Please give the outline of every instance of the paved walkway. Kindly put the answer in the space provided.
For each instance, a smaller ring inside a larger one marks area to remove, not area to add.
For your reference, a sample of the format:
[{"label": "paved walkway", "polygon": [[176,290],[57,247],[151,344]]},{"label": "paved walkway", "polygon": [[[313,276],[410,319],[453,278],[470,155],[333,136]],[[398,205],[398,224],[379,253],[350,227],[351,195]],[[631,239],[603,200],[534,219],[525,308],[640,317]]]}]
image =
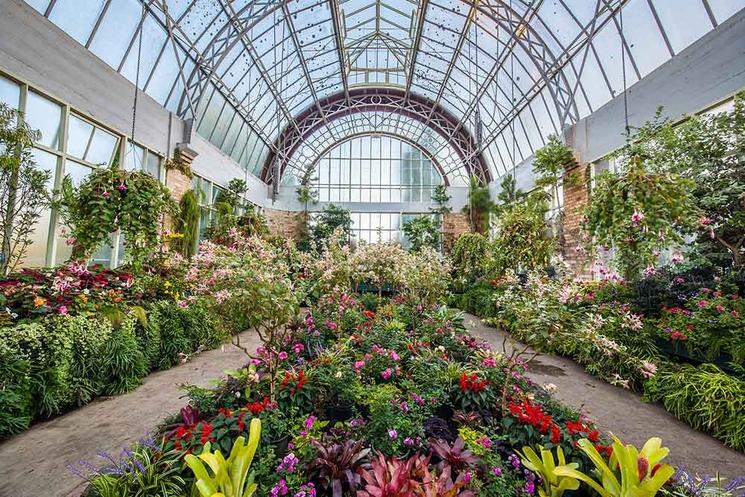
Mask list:
[{"label": "paved walkway", "polygon": [[[220,348],[202,353],[183,365],[149,375],[138,389],[128,394],[97,400],[81,408],[48,421],[36,424],[27,431],[0,444],[0,497],[78,497],[86,484],[67,470],[66,466],[82,460],[96,461],[96,450],[104,450],[116,453],[145,435],[170,414],[177,412],[185,403],[178,385],[186,383],[207,386],[211,380],[218,378],[227,370],[237,369],[247,362],[245,354],[229,343]],[[242,344],[252,350],[260,343],[254,332],[248,331],[241,334]]]},{"label": "paved walkway", "polygon": [[[667,461],[677,466],[683,465],[700,474],[714,475],[718,470],[722,476],[731,478],[745,475],[745,455],[727,447],[709,435],[694,430],[684,423],[676,419],[659,405],[644,403],[637,394],[611,385],[588,374],[572,360],[551,355],[539,354],[528,367],[528,376],[540,384],[550,383],[557,386],[554,396],[572,407],[581,408],[593,419],[602,430],[614,433],[627,443],[633,443],[639,447],[650,437],[659,436],[670,450]],[[488,341],[495,350],[502,350],[503,340],[507,338],[507,353],[515,349],[522,350],[524,345],[511,339],[502,331],[485,325],[474,315],[466,315],[466,326],[473,333]]]}]

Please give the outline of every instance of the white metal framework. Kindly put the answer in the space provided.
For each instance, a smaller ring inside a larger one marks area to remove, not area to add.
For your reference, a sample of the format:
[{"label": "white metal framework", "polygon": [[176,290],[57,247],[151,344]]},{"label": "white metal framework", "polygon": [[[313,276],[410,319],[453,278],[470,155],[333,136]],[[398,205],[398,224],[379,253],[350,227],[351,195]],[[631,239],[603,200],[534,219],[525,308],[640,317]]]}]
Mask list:
[{"label": "white metal framework", "polygon": [[[198,131],[244,167],[272,182],[273,173],[300,169],[298,140],[286,140],[288,136],[310,137],[299,116],[314,113],[313,134],[335,126],[334,121],[349,116],[335,114],[322,102],[340,97],[353,110],[358,89],[364,88],[368,95],[396,89],[405,104],[385,112],[400,113],[416,101],[427,107],[417,113],[419,137],[390,120],[386,131],[417,143],[439,135],[438,150],[422,144],[434,156],[455,151],[458,163],[447,171],[449,179],[474,173],[493,178],[502,175],[544,143],[546,137],[591,113],[744,7],[745,0],[147,0],[25,0],[32,6],[178,116],[197,119]],[[307,166],[330,146],[325,140],[304,145],[302,162]],[[443,109],[455,123],[446,129],[439,125]],[[338,129],[325,134],[339,141],[349,137]],[[360,133],[365,126],[358,121],[348,132]],[[358,109],[354,112],[374,114],[380,110]]]}]

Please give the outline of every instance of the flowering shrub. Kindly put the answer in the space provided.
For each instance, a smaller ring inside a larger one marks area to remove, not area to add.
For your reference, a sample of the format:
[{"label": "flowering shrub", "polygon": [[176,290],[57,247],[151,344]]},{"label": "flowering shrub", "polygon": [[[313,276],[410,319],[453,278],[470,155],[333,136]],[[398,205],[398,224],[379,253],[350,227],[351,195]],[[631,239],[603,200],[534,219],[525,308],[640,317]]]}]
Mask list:
[{"label": "flowering shrub", "polygon": [[717,359],[721,355],[728,355],[736,362],[745,363],[745,301],[737,295],[724,295],[720,292],[704,288],[699,294],[688,300],[684,307],[665,307],[656,326],[657,336],[666,341],[683,348],[695,357],[711,360]]}]

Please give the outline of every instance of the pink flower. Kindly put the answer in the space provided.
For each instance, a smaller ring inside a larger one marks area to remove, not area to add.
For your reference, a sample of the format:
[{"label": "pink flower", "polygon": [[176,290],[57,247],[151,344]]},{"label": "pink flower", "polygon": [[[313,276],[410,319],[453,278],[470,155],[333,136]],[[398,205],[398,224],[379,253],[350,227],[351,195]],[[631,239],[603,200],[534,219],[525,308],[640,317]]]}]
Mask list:
[{"label": "pink flower", "polygon": [[502,474],[502,468],[497,466],[492,469],[492,473],[496,476],[501,476]]},{"label": "pink flower", "polygon": [[405,413],[408,413],[409,411],[409,406],[407,402],[406,401],[402,401],[400,405],[401,410]]},{"label": "pink flower", "polygon": [[178,307],[183,309],[188,307],[188,303],[187,302],[183,300],[180,300],[176,302]]},{"label": "pink flower", "polygon": [[699,218],[698,223],[703,226],[707,226],[711,224],[712,222],[712,220],[708,217],[704,216],[704,217]]},{"label": "pink flower", "polygon": [[76,242],[76,238],[74,237],[68,237],[65,241],[65,242],[67,246],[71,246],[75,244]]},{"label": "pink flower", "polygon": [[684,257],[682,254],[676,253],[671,258],[671,262],[674,264],[679,264],[683,262],[684,261]]},{"label": "pink flower", "polygon": [[493,357],[485,357],[482,362],[483,366],[488,367],[495,367],[497,366],[497,362],[495,358]]},{"label": "pink flower", "polygon": [[735,317],[738,317],[739,315],[738,311],[733,309],[731,312],[731,315]]},{"label": "pink flower", "polygon": [[104,191],[102,194],[103,197],[107,199],[111,196],[110,195],[108,191]]},{"label": "pink flower", "polygon": [[311,430],[313,426],[316,419],[316,417],[312,415],[311,414],[304,422],[304,426],[306,430]]},{"label": "pink flower", "polygon": [[278,355],[279,360],[283,360],[281,361],[287,360],[288,356],[287,352],[283,351],[280,351]]},{"label": "pink flower", "polygon": [[388,432],[389,437],[391,440],[395,440],[396,439],[398,435],[396,430],[394,429],[389,429]]},{"label": "pink flower", "polygon": [[485,449],[489,450],[491,447],[491,439],[485,436],[485,437],[480,438],[477,442]]},{"label": "pink flower", "polygon": [[472,479],[472,476],[470,472],[465,472],[463,476],[463,480],[465,483],[469,483]]},{"label": "pink flower", "polygon": [[410,446],[414,445],[414,440],[411,438],[410,437],[406,437],[403,442],[404,445],[406,446]]},{"label": "pink flower", "polygon": [[63,305],[58,308],[58,313],[61,315],[66,315],[68,314],[68,310],[67,306]]},{"label": "pink flower", "polygon": [[635,210],[632,215],[631,217],[631,221],[634,226],[638,226],[644,218],[644,214],[643,213],[636,210]]},{"label": "pink flower", "polygon": [[354,362],[354,368],[358,370],[363,368],[365,365],[365,361],[361,360],[359,360]]},{"label": "pink flower", "polygon": [[720,312],[720,313],[725,311],[726,310],[724,306],[721,305],[717,305],[716,308],[717,311]]},{"label": "pink flower", "polygon": [[416,404],[420,405],[420,406],[425,404],[426,403],[424,399],[416,393],[412,391],[411,396],[411,397]]},{"label": "pink flower", "polygon": [[400,359],[399,355],[395,352],[397,351],[391,351],[390,354],[390,358],[394,361],[399,361]]},{"label": "pink flower", "polygon": [[649,277],[654,276],[657,272],[656,268],[653,266],[649,266],[644,269],[643,273],[645,277]]},{"label": "pink flower", "polygon": [[707,300],[703,299],[699,301],[698,302],[697,304],[699,308],[704,308],[708,306],[709,304],[709,302]]},{"label": "pink flower", "polygon": [[292,349],[294,353],[299,354],[304,351],[304,345],[301,343],[297,343],[293,345]]},{"label": "pink flower", "polygon": [[383,379],[388,380],[390,379],[392,375],[392,371],[390,368],[386,368],[386,369],[380,372],[380,375]]},{"label": "pink flower", "polygon": [[123,193],[123,192],[127,191],[128,188],[127,187],[123,182],[120,182],[120,183],[117,187],[118,190]]}]

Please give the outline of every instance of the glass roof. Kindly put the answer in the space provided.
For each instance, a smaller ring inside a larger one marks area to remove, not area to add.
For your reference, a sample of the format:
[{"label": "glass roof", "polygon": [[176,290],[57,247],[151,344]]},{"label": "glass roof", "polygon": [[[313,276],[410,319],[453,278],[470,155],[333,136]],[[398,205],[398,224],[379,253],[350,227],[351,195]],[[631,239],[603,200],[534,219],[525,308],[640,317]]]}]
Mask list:
[{"label": "glass roof", "polygon": [[[459,127],[473,136],[492,177],[501,176],[543,144],[547,136],[588,115],[744,7],[743,0],[207,0],[26,0],[31,6],[166,107],[184,118],[195,117],[199,132],[249,170],[258,174],[272,150],[282,156],[280,137],[283,131],[297,126],[296,117],[324,99],[358,87],[395,88],[428,99],[460,120]],[[457,162],[447,140],[438,141],[426,132],[412,133],[406,126],[428,126],[389,116],[366,115],[327,123],[327,129],[318,130],[287,162],[286,171],[292,172],[312,162],[334,141],[358,133],[383,131],[415,141],[439,158],[453,184],[468,174]]]}]

